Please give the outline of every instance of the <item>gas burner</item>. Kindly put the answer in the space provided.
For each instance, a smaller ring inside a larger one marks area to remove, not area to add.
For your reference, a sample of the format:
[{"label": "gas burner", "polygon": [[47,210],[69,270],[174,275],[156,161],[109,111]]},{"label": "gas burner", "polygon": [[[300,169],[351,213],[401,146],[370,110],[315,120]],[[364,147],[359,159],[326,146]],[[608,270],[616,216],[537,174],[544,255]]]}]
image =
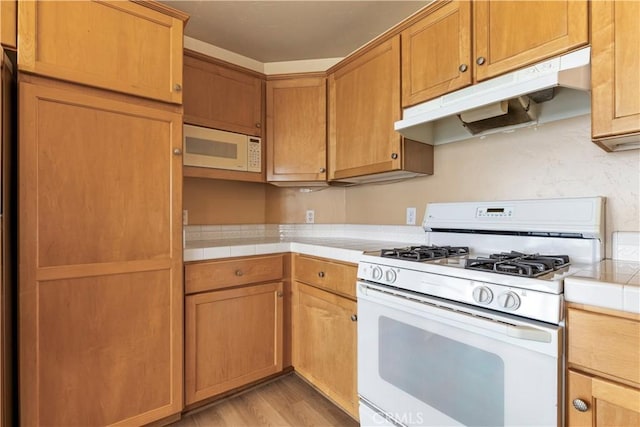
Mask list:
[{"label": "gas burner", "polygon": [[469,247],[438,246],[422,246],[413,246],[402,248],[386,249],[382,249],[380,255],[381,257],[400,259],[414,261],[423,261],[439,259],[455,256],[469,255]]},{"label": "gas burner", "polygon": [[492,271],[497,273],[528,277],[537,277],[569,265],[569,257],[565,255],[552,255],[526,254],[514,251],[507,253],[492,254],[487,258],[466,259],[465,268],[470,269],[484,271]]}]

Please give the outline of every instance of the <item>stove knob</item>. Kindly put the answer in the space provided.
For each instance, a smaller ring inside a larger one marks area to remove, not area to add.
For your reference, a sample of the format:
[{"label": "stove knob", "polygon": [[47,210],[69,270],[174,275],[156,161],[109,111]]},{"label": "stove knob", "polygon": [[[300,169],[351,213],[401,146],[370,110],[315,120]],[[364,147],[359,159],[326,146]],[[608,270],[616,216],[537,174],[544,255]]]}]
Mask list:
[{"label": "stove knob", "polygon": [[373,267],[373,268],[371,272],[371,276],[373,280],[378,281],[382,278],[383,274],[382,269],[378,266]]},{"label": "stove knob", "polygon": [[477,303],[486,305],[490,303],[493,299],[493,293],[488,287],[484,286],[479,286],[474,288],[472,294],[473,298]]},{"label": "stove knob", "polygon": [[508,291],[500,295],[498,298],[499,305],[504,309],[512,311],[517,309],[520,305],[520,298],[516,293],[512,291]]},{"label": "stove knob", "polygon": [[387,283],[391,284],[395,282],[397,278],[397,275],[395,271],[391,269],[390,269],[385,272],[385,276]]}]

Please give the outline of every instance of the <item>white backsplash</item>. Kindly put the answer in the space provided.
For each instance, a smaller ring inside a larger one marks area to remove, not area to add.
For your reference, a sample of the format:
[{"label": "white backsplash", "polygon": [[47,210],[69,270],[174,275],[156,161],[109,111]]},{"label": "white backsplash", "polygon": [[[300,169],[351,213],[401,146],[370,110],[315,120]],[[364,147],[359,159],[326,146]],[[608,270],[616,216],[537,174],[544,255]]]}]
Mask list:
[{"label": "white backsplash", "polygon": [[640,232],[612,232],[612,245],[611,258],[615,260],[640,262]]}]

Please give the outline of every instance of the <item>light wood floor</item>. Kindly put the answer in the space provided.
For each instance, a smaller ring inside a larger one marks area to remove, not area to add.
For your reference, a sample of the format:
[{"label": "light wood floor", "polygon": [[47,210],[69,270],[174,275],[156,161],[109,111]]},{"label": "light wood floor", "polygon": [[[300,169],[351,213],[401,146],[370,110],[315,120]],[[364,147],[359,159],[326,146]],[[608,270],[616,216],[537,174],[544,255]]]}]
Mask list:
[{"label": "light wood floor", "polygon": [[235,397],[230,398],[201,411],[185,417],[170,426],[175,427],[231,426],[236,427],[271,426],[290,426],[294,427],[311,426],[357,427],[358,423],[306,383],[295,374],[291,374]]}]

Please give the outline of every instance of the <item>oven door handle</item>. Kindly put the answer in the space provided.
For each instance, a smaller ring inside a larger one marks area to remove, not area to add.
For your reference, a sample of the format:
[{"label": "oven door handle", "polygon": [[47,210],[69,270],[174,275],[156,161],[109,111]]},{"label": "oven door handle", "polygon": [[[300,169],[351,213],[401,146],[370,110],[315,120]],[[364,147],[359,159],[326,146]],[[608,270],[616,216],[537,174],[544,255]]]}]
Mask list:
[{"label": "oven door handle", "polygon": [[507,335],[511,337],[525,340],[542,342],[546,343],[550,343],[552,340],[552,335],[547,331],[527,326],[519,325],[507,325]]}]

